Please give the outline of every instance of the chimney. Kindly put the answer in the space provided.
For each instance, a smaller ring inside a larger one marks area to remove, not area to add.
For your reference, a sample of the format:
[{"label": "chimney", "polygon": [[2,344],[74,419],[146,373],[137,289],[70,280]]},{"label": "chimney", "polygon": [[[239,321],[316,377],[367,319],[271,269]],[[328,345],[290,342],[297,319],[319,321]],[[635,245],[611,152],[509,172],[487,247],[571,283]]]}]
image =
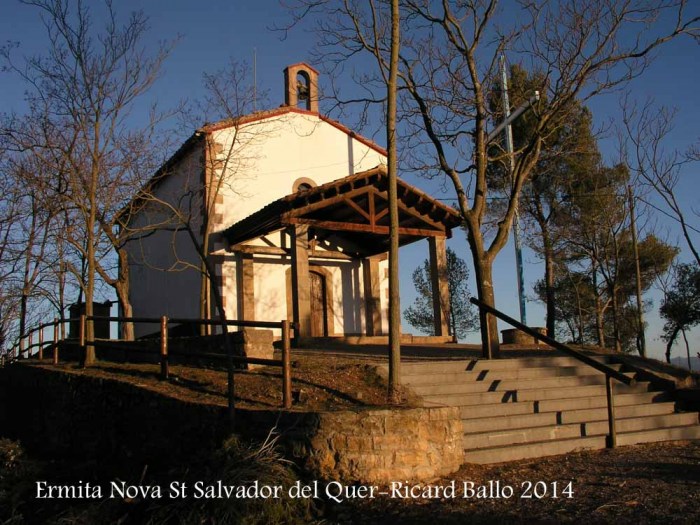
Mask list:
[{"label": "chimney", "polygon": [[304,63],[298,63],[286,67],[284,70],[285,80],[285,104],[317,113],[319,112],[318,101],[318,72],[308,64]]}]

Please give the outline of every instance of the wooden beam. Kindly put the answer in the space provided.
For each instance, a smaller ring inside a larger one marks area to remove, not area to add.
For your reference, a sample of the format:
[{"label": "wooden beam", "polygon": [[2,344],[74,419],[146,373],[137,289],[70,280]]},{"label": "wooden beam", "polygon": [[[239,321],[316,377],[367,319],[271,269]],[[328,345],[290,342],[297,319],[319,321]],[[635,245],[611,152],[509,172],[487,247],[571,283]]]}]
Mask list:
[{"label": "wooden beam", "polygon": [[[389,226],[384,226],[342,222],[318,220],[292,217],[290,218],[283,218],[283,224],[292,225],[305,225],[317,228],[340,231],[371,233],[381,235],[389,235]],[[403,235],[423,237],[446,237],[445,231],[440,231],[418,228],[411,228],[399,227],[399,235]]]},{"label": "wooden beam", "polygon": [[371,191],[371,186],[366,186],[344,193],[340,193],[332,197],[326,198],[306,205],[284,213],[282,216],[283,219],[289,217],[298,217],[314,211],[316,211],[341,202],[354,197]]},{"label": "wooden beam", "polygon": [[[349,199],[344,199],[345,204],[346,203],[352,208],[359,213],[362,217],[366,219],[371,223],[371,215],[369,214],[356,203],[351,199],[347,198]],[[371,191],[370,194],[371,196]]]},{"label": "wooden beam", "polygon": [[[253,245],[238,245],[231,248],[232,252],[238,252],[247,254],[260,255],[291,256],[291,249],[276,247]],[[344,260],[353,260],[352,256],[339,251],[333,251],[316,250],[309,252],[309,258]]]}]

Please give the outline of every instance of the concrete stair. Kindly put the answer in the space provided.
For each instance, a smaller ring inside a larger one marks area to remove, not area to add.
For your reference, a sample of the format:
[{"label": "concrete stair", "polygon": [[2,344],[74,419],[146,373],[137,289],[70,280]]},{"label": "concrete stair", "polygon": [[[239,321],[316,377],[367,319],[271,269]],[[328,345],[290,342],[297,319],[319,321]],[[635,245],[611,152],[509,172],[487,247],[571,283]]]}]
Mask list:
[{"label": "concrete stair", "polygon": [[[424,406],[459,406],[464,428],[464,443],[466,462],[491,463],[567,453],[575,450],[605,448],[608,429],[605,375],[573,358],[562,356],[488,360],[460,360],[402,363],[402,381],[421,398]],[[670,395],[666,392],[653,390],[649,382],[638,382],[631,387],[614,381],[617,440],[618,445],[628,445],[647,442],[686,439],[700,439],[700,425],[697,413],[678,413]],[[634,373],[613,362],[614,357],[596,356],[596,360],[607,364],[631,378]]]}]

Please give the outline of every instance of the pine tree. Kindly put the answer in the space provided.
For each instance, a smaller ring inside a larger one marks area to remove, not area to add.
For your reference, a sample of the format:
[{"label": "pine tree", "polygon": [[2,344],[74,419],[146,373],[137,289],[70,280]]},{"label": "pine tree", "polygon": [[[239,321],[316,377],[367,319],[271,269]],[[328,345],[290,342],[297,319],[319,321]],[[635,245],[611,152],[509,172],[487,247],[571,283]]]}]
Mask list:
[{"label": "pine tree", "polygon": [[[451,335],[456,335],[457,340],[464,338],[468,332],[476,329],[478,325],[478,317],[469,300],[470,294],[468,287],[469,270],[465,261],[457,256],[452,249],[447,248],[446,252],[447,264],[447,275],[450,303],[449,331]],[[413,273],[412,278],[418,294],[413,304],[404,311],[404,316],[411,326],[430,335],[434,335],[434,317],[431,280],[430,275],[430,262],[426,260]]]}]

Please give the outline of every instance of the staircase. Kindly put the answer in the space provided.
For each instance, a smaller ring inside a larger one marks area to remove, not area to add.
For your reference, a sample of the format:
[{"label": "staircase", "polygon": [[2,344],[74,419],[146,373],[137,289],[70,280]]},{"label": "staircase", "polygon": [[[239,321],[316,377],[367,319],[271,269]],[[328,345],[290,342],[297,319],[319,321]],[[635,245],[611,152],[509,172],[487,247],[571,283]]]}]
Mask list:
[{"label": "staircase", "polygon": [[[402,363],[402,382],[421,397],[423,406],[459,406],[464,428],[465,461],[472,463],[492,463],[567,453],[575,450],[605,448],[608,431],[608,421],[605,374],[571,357],[528,357],[513,359],[415,362]],[[700,439],[700,427],[697,413],[677,413],[669,393],[653,390],[648,382],[638,382],[631,387],[613,380],[617,439],[617,445],[628,445],[647,442],[688,439]],[[633,378],[635,372],[627,372],[609,356],[598,356],[594,358]]]}]

